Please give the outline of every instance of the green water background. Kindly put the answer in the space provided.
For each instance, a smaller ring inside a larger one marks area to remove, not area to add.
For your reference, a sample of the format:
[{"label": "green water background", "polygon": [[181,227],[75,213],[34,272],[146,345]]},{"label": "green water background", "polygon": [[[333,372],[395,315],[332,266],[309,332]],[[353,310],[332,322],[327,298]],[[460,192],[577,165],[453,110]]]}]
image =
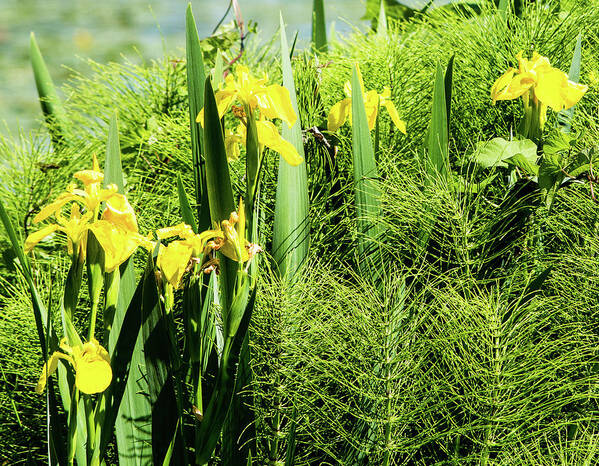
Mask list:
[{"label": "green water background", "polygon": [[[68,80],[73,70],[85,71],[87,57],[102,63],[113,61],[122,61],[124,56],[133,62],[161,58],[166,52],[184,56],[184,19],[187,0],[0,0],[0,134],[15,133],[20,127],[26,131],[40,127],[41,114],[29,61],[29,32],[34,31],[56,84],[60,85]],[[257,21],[263,41],[277,30],[280,10],[286,19],[289,36],[298,29],[300,45],[309,42],[312,0],[238,0],[245,20]],[[353,25],[362,26],[367,23],[360,20],[365,11],[364,0],[325,0],[327,26],[335,21],[335,31],[342,33],[349,31]],[[194,0],[192,4],[201,37],[208,36],[225,12],[229,2],[225,0]],[[231,12],[225,22],[234,18]]]}]

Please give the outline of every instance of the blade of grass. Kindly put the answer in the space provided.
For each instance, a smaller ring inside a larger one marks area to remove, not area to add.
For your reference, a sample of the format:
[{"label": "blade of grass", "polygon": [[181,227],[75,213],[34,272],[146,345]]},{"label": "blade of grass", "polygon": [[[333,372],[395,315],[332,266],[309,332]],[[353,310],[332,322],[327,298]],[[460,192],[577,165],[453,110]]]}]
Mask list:
[{"label": "blade of grass", "polygon": [[180,174],[177,174],[177,188],[182,219],[186,224],[190,225],[195,233],[198,233],[198,228],[186,193],[183,184]]},{"label": "blade of grass", "polygon": [[380,193],[375,181],[378,177],[378,171],[368,125],[358,71],[357,67],[354,67],[352,79],[352,139],[354,174],[354,186],[358,236],[358,260],[362,268],[367,266],[366,258],[372,252],[374,244],[380,236],[382,231],[379,223],[375,221],[380,216]]},{"label": "blade of grass", "polygon": [[43,112],[47,127],[50,132],[54,147],[57,151],[65,142],[65,138],[64,129],[68,127],[66,115],[61,101],[56,92],[54,84],[38,45],[33,32],[30,37],[30,57],[34,76],[41,106]]},{"label": "blade of grass", "polygon": [[[578,34],[574,52],[569,72],[569,80],[576,83],[579,83],[582,54],[581,46],[582,38],[582,33]],[[576,106],[571,107],[571,108],[558,113],[558,123],[564,132],[569,133],[571,129],[571,123]]]},{"label": "blade of grass", "polygon": [[[210,79],[207,78],[205,84],[205,95],[204,132],[207,192],[209,201],[210,215],[211,220],[219,225],[222,220],[228,219],[230,215],[235,209],[227,159],[221,122],[218,113]],[[221,300],[222,308],[226,313],[230,307],[234,293],[235,282],[237,271],[237,263],[219,253],[221,277],[220,275]]]},{"label": "blade of grass", "polygon": [[[295,167],[289,164],[280,156],[276,194],[272,254],[280,276],[293,277],[305,260],[308,254],[309,242],[309,202],[306,161]],[[293,144],[300,156],[305,157],[304,151],[296,92],[288,50],[285,26],[281,15],[280,20],[283,85],[289,92],[292,106],[298,117],[294,126],[290,128],[283,124],[282,134],[285,139]]]},{"label": "blade of grass", "polygon": [[440,63],[437,67],[433,95],[432,110],[427,143],[428,157],[425,162],[426,169],[430,177],[435,177],[440,176],[445,178],[448,171],[448,143],[449,135],[448,128],[449,120],[448,109],[450,105],[446,96],[446,88],[452,84],[446,82],[446,76],[451,77],[451,65],[453,60],[450,60],[450,65],[447,69],[448,73],[444,73]]},{"label": "blade of grass", "polygon": [[326,27],[323,0],[313,0],[312,19],[312,42],[316,51],[319,52],[327,52],[328,49],[326,33]]},{"label": "blade of grass", "polygon": [[192,10],[191,3],[189,3],[186,12],[186,43],[187,77],[191,138],[193,170],[195,191],[195,199],[198,211],[198,226],[202,231],[211,227],[210,221],[206,180],[206,171],[202,157],[204,145],[204,135],[201,127],[196,121],[197,116],[204,106],[204,84],[206,76],[198,31]]}]

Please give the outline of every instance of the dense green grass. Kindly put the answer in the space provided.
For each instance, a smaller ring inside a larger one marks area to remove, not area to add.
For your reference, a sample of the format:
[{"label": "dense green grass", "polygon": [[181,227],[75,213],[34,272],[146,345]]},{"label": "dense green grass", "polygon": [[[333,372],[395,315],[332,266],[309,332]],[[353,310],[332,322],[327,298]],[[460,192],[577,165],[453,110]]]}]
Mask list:
[{"label": "dense green grass", "polygon": [[[580,3],[559,14],[534,2],[520,18],[485,9],[481,14],[443,10],[402,23],[392,23],[388,40],[358,33],[330,45],[327,55],[297,54],[293,61],[309,173],[312,235],[311,256],[297,284],[281,283],[265,272],[251,330],[254,404],[259,465],[284,459],[295,424],[296,464],[471,464],[595,464],[599,458],[598,405],[599,252],[597,207],[584,183],[560,190],[551,213],[539,216],[539,194],[529,182],[512,189],[506,173],[498,169],[494,182],[480,192],[455,192],[442,184],[426,185],[421,159],[430,112],[434,68],[455,54],[450,151],[453,170],[475,183],[494,173],[477,169],[469,160],[477,141],[510,136],[522,114],[519,102],[491,104],[488,90],[496,78],[511,64],[518,50],[536,50],[567,71],[578,33],[583,33],[582,81],[591,87],[577,108],[572,126],[587,147],[598,143],[599,74],[599,6]],[[63,189],[73,170],[89,166],[92,153],[103,155],[109,117],[118,109],[128,196],[137,212],[142,233],[180,222],[174,174],[180,173],[189,193],[193,192],[184,63],[171,57],[146,65],[90,63],[89,71],[75,77],[65,90],[71,148],[57,156],[41,135],[0,140],[0,195],[21,229],[31,230],[31,213]],[[408,123],[408,136],[389,130],[390,119],[382,111],[379,168],[384,215],[377,219],[384,227],[382,281],[357,274],[351,160],[351,134],[349,125],[327,139],[340,147],[335,158],[305,130],[314,126],[326,129],[326,111],[340,99],[353,62],[359,61],[367,89],[389,86],[401,117]],[[4,234],[0,231],[4,254],[0,328],[1,405],[0,410],[0,458],[23,463],[30,443],[35,456],[44,455],[44,401],[31,393],[42,363],[26,294],[13,269]],[[268,251],[274,206],[277,160],[270,153],[264,175],[263,201],[265,216],[261,242]],[[34,253],[41,284],[58,280],[66,265],[49,254],[62,246],[50,240]],[[280,78],[273,56],[248,55],[253,69],[267,69],[274,82]],[[234,190],[241,192],[242,161],[232,164]],[[428,247],[422,248],[421,231],[431,231]]]}]

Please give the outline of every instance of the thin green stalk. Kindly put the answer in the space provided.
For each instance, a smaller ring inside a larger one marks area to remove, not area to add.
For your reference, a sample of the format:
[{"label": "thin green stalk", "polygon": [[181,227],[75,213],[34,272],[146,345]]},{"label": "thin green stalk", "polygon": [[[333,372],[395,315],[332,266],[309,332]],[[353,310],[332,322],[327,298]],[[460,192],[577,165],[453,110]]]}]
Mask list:
[{"label": "thin green stalk", "polygon": [[90,325],[89,329],[88,340],[89,342],[93,337],[94,339],[98,307],[99,307],[99,302],[92,302],[90,321]]},{"label": "thin green stalk", "polygon": [[384,357],[386,370],[385,379],[385,392],[386,396],[385,407],[385,413],[386,417],[385,422],[385,448],[383,462],[383,466],[388,466],[390,459],[391,424],[392,411],[391,410],[391,399],[392,397],[391,392],[392,388],[391,377],[391,358],[389,346],[392,331],[391,330],[391,324],[388,319],[386,330],[384,349]]},{"label": "thin green stalk", "polygon": [[69,409],[68,418],[68,462],[69,466],[72,466],[74,463],[74,459],[77,447],[77,409],[79,402],[79,391],[74,384],[72,391],[71,400],[71,404]]},{"label": "thin green stalk", "polygon": [[109,341],[109,336],[112,326],[116,309],[120,287],[120,270],[117,268],[112,272],[105,274],[105,281],[106,285],[105,296],[104,321],[105,337],[105,341]]},{"label": "thin green stalk", "polygon": [[87,439],[86,447],[87,453],[88,463],[92,460],[93,454],[95,450],[96,440],[96,426],[94,416],[94,410],[92,406],[92,401],[90,396],[84,395],[83,400],[84,405],[85,409],[86,425],[87,429]]},{"label": "thin green stalk", "polygon": [[[101,455],[102,451],[101,446],[102,427],[105,419],[106,407],[106,397],[100,396],[96,404],[96,408],[93,414],[94,425],[93,438],[92,456],[91,457],[90,466],[99,466],[101,462]],[[88,439],[91,434],[88,426]]]}]

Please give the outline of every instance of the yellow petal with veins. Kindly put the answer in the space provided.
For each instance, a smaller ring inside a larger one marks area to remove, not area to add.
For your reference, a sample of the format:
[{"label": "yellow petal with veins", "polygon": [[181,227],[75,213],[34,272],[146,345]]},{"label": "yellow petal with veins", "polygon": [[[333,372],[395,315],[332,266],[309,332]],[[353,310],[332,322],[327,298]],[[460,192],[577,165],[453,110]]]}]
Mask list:
[{"label": "yellow petal with veins", "polygon": [[569,109],[578,103],[581,99],[588,89],[588,86],[573,82],[568,80],[568,84],[563,92],[562,90],[562,95],[565,109]]},{"label": "yellow petal with veins", "polygon": [[175,241],[164,247],[161,245],[157,259],[157,264],[165,278],[175,289],[179,288],[183,276],[187,268],[189,262],[192,256],[192,246],[183,241]]},{"label": "yellow petal with veins", "polygon": [[379,101],[379,97],[378,93],[374,90],[368,91],[364,97],[365,110],[369,129],[371,132],[375,125],[378,112]]},{"label": "yellow petal with veins", "polygon": [[491,95],[494,105],[498,99],[499,101],[499,96],[504,92],[511,82],[515,72],[514,68],[508,68],[507,72],[505,73],[497,79],[491,88]]},{"label": "yellow petal with veins", "polygon": [[387,110],[390,116],[392,121],[398,129],[398,130],[404,134],[406,134],[406,126],[405,122],[401,120],[397,111],[392,101],[386,100],[383,104]]},{"label": "yellow petal with veins", "polygon": [[568,83],[567,75],[563,72],[554,68],[551,71],[539,74],[537,84],[534,89],[534,93],[538,100],[549,107],[558,112],[564,108],[564,101],[562,95],[562,90]]},{"label": "yellow petal with veins", "polygon": [[278,118],[286,122],[289,128],[293,126],[297,120],[297,115],[293,108],[291,101],[289,91],[284,87],[276,84],[266,87],[266,95],[268,99],[268,106],[264,107],[260,107],[265,117],[271,119]]},{"label": "yellow petal with veins", "polygon": [[51,224],[46,226],[40,230],[31,234],[26,238],[24,247],[24,251],[27,255],[39,242],[48,236],[61,228],[59,225]]},{"label": "yellow petal with veins", "polygon": [[182,238],[188,238],[194,235],[193,229],[190,225],[183,223],[174,226],[168,227],[163,228],[156,231],[156,234],[159,239],[163,239],[178,236]]},{"label": "yellow petal with veins", "polygon": [[58,364],[59,359],[65,359],[72,362],[72,360],[70,357],[59,352],[54,352],[43,366],[41,375],[36,386],[35,391],[38,394],[42,394],[47,384],[48,378],[57,370]]},{"label": "yellow petal with veins", "polygon": [[37,223],[42,221],[52,215],[61,210],[63,206],[69,202],[74,201],[79,201],[81,200],[78,196],[68,192],[60,194],[53,202],[45,206],[33,219],[33,223]]},{"label": "yellow petal with veins", "polygon": [[289,142],[282,138],[277,129],[272,122],[264,120],[256,122],[257,133],[259,143],[264,145],[277,152],[284,158],[286,162],[293,166],[299,165],[303,160],[293,145]]},{"label": "yellow petal with veins", "polygon": [[328,131],[334,132],[338,130],[345,122],[348,118],[351,110],[351,98],[346,98],[341,101],[336,103],[331,109],[328,116],[328,120],[327,127]]},{"label": "yellow petal with veins", "polygon": [[99,183],[103,181],[104,177],[103,173],[99,171],[91,170],[83,170],[76,172],[73,176],[80,181],[86,186],[96,183]]},{"label": "yellow petal with veins", "polygon": [[106,208],[102,215],[102,219],[107,221],[118,227],[131,232],[138,233],[138,229],[135,212],[125,196],[121,194],[115,193],[106,201]]},{"label": "yellow petal with veins", "polygon": [[73,359],[76,373],[75,382],[76,386],[82,393],[91,394],[100,393],[106,390],[112,381],[112,370],[110,364],[110,358],[107,351],[94,339],[84,344],[82,348],[73,348]]},{"label": "yellow petal with veins", "polygon": [[[229,130],[225,130],[225,146],[227,157],[228,162],[238,160],[240,153],[239,145],[245,143],[244,138],[240,134],[239,127],[236,134]],[[245,127],[241,123],[240,126]]]},{"label": "yellow petal with veins", "polygon": [[105,220],[100,220],[93,223],[90,227],[104,252],[104,271],[108,273],[112,272],[129,258],[133,254],[144,238],[140,235],[134,232],[124,230]]}]

